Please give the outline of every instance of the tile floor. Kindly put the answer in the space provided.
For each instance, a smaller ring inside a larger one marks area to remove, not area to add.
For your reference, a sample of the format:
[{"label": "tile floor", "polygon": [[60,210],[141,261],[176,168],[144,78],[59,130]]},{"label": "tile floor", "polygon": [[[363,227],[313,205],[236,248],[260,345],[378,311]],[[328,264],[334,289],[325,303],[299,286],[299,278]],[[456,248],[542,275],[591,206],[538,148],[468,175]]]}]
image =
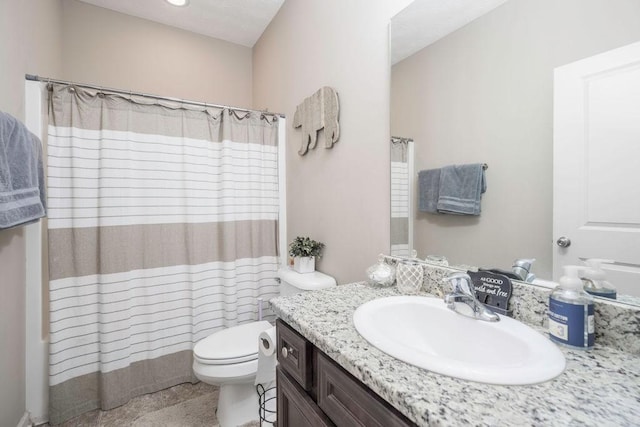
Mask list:
[{"label": "tile floor", "polygon": [[[58,427],[107,427],[138,426],[142,427],[153,426],[179,427],[214,426],[218,425],[215,413],[218,395],[218,388],[201,382],[196,384],[181,384],[158,392],[137,397],[126,404],[108,411],[96,410],[88,412],[57,426]],[[193,410],[196,404],[199,407]],[[46,423],[44,426],[49,427]]]}]

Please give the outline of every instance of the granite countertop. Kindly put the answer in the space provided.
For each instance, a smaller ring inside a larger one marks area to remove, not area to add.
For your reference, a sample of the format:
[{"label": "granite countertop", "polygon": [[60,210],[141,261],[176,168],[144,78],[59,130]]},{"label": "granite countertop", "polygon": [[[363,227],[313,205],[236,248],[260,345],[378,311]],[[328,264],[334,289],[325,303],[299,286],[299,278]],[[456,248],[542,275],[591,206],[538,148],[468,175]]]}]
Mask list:
[{"label": "granite countertop", "polygon": [[354,283],[320,291],[275,298],[270,301],[274,312],[321,350],[406,416],[420,426],[495,425],[619,426],[640,425],[640,356],[596,344],[595,348],[589,352],[562,348],[567,362],[565,372],[555,379],[541,384],[526,386],[497,386],[456,379],[415,367],[386,354],[371,345],[358,334],[351,319],[356,308],[369,300],[399,294],[396,288],[376,288],[364,283]]}]

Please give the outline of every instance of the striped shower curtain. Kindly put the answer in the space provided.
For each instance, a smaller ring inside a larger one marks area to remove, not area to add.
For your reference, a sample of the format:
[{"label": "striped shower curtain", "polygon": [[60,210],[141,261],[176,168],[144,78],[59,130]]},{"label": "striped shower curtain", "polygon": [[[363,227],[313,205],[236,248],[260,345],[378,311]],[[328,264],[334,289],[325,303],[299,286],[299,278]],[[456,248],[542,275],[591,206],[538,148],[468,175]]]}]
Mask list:
[{"label": "striped shower curtain", "polygon": [[121,405],[135,396],[196,379],[192,375],[192,350],[194,343],[219,329],[257,319],[257,297],[268,299],[276,295],[278,212],[277,118],[225,109],[187,107],[179,103],[93,91],[79,86],[51,84],[47,155],[49,215],[48,225],[50,308],[50,421],[55,424],[94,408],[108,409]]},{"label": "striped shower curtain", "polygon": [[391,143],[391,251],[391,255],[408,257],[410,256],[409,239],[409,189],[408,146],[407,140],[401,139],[396,140],[392,138]]}]

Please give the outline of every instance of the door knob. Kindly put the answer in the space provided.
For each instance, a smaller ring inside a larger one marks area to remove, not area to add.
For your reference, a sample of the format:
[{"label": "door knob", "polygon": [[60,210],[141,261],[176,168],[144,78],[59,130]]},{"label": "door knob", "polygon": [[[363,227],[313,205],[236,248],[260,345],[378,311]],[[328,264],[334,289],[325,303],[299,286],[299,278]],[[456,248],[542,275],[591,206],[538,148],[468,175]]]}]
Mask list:
[{"label": "door knob", "polygon": [[557,245],[563,248],[566,248],[570,246],[571,244],[571,240],[568,238],[564,236],[562,236],[556,241]]}]

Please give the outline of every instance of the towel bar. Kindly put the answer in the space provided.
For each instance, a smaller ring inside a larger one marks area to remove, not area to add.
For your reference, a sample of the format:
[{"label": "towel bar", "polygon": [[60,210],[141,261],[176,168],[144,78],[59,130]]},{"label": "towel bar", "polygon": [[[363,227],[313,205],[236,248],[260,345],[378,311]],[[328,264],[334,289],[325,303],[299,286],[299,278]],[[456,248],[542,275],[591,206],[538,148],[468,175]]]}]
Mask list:
[{"label": "towel bar", "polygon": [[482,165],[482,169],[485,170],[489,169],[488,168],[488,164],[484,163]]}]

